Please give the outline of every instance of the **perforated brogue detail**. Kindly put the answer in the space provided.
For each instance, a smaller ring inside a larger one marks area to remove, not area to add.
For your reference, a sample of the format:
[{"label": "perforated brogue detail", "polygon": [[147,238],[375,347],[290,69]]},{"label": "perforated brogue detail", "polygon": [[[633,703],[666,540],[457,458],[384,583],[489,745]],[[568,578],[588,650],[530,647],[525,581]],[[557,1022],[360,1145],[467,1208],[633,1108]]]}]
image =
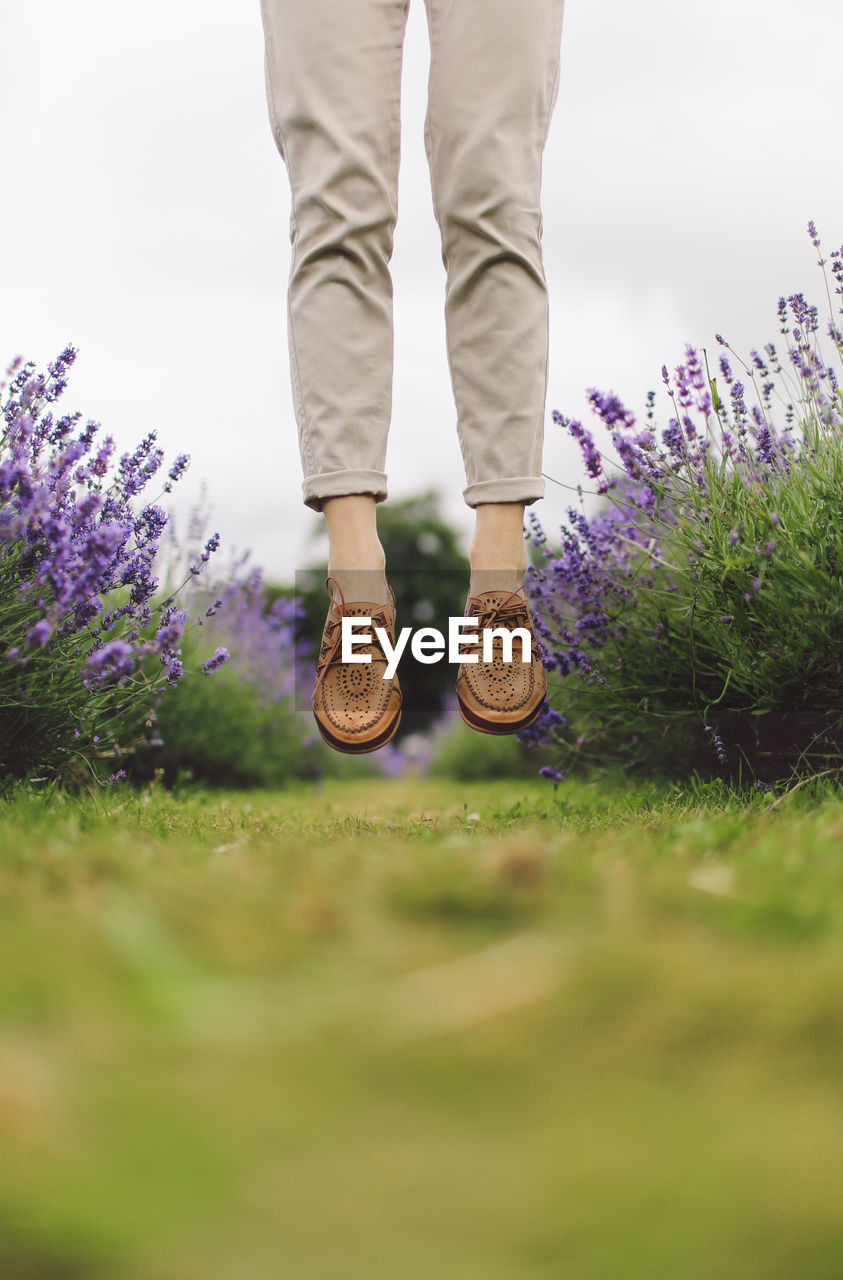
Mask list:
[{"label": "perforated brogue detail", "polygon": [[[460,666],[457,681],[458,700],[463,718],[474,727],[492,733],[516,732],[536,717],[546,692],[546,680],[541,653],[528,603],[521,593],[501,590],[485,592],[469,597],[466,604],[466,615],[477,619],[478,641],[473,645],[463,645],[462,651],[465,656],[476,654],[478,661],[474,663],[463,662]],[[512,661],[504,661],[504,639],[500,636],[493,637],[491,661],[483,661],[482,632],[487,629],[505,629],[511,631],[524,628],[530,636],[530,662],[522,662],[522,642],[520,636],[513,636]]]}]

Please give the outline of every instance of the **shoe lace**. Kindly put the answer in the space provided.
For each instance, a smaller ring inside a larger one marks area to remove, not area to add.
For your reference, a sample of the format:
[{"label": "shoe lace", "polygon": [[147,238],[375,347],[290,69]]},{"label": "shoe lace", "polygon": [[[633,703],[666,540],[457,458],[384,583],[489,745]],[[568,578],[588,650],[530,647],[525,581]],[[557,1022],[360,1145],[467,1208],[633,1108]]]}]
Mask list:
[{"label": "shoe lace", "polygon": [[[534,652],[539,652],[528,603],[517,590],[502,598],[500,602],[495,604],[474,598],[469,601],[467,616],[476,617],[479,632],[504,624],[509,630],[522,626],[528,630],[532,639],[531,647]],[[482,640],[477,647],[481,648]]]}]

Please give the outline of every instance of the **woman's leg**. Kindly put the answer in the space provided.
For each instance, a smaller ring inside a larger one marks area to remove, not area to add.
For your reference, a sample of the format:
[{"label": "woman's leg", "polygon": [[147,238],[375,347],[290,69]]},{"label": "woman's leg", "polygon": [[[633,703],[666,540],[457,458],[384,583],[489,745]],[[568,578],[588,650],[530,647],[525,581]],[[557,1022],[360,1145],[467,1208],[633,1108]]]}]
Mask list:
[{"label": "woman's leg", "polygon": [[[548,357],[548,298],[541,251],[542,219],[540,204],[542,157],[558,87],[563,0],[426,0],[431,40],[429,99],[425,133],[434,201],[447,276],[445,306],[449,360],[467,483],[463,497],[476,511],[476,526],[471,548],[471,583],[466,608],[482,628],[496,632],[490,661],[479,647],[459,668],[456,685],[459,712],[471,727],[491,734],[517,733],[540,715],[547,688],[541,653],[527,601],[517,593],[525,567],[523,513],[525,504],[543,496],[542,452]],[[529,638],[528,662],[507,657],[501,629]]]},{"label": "woman's leg", "polygon": [[393,351],[392,284],[389,268],[396,217],[400,138],[400,87],[407,0],[261,0],[265,39],[267,98],[275,141],[288,169],[292,198],[290,237],[293,248],[288,295],[288,334],[291,377],[304,475],[303,494],[306,505],[321,511],[323,499],[365,493],[378,501],[386,497],[385,457],[392,399]]},{"label": "woman's leg", "polygon": [[500,536],[500,569],[516,570],[522,558],[514,536],[520,506],[543,496],[542,452],[548,357],[548,297],[541,250],[542,220],[540,204],[542,157],[558,87],[563,0],[426,0],[432,50],[425,135],[434,202],[447,274],[445,307],[449,360],[467,483],[463,496],[470,507],[491,504],[501,509],[478,524],[475,553],[485,564],[494,550],[494,536]]},{"label": "woman's leg", "polygon": [[320,734],[337,750],[356,754],[377,749],[393,737],[401,717],[401,693],[397,678],[383,679],[386,661],[380,641],[370,643],[368,664],[342,662],[342,622],[345,616],[370,612],[394,630],[393,602],[387,602],[382,551],[375,526],[375,503],[386,498],[385,457],[391,412],[393,360],[392,285],[389,268],[396,217],[400,138],[400,84],[407,0],[261,0],[265,37],[267,98],[275,140],[288,169],[292,196],[290,235],[293,248],[288,295],[288,334],[291,377],[304,476],[303,501],[315,511],[324,510],[330,542],[329,572],[341,587],[339,598],[331,584],[331,598],[318,657],[312,704]]}]

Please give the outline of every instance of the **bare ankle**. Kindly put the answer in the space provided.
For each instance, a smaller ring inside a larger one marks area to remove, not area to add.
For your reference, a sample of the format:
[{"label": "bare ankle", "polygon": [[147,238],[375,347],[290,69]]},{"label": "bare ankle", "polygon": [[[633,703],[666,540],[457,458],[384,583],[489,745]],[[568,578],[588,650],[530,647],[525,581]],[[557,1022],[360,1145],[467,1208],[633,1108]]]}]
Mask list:
[{"label": "bare ankle", "polygon": [[329,576],[334,578],[347,601],[367,601],[373,603],[385,603],[387,599],[384,550],[377,535],[375,499],[369,494],[352,494],[324,500],[323,507],[329,539]]},{"label": "bare ankle", "polygon": [[523,586],[522,581],[527,565],[523,528],[524,503],[509,502],[482,504],[477,507],[475,513],[475,528],[469,552],[472,594],[495,590],[517,591]]},{"label": "bare ankle", "polygon": [[346,603],[365,601],[377,604],[386,604],[388,597],[388,592],[384,564],[379,567],[338,569],[328,565],[328,576],[335,580]]},{"label": "bare ankle", "polygon": [[514,592],[522,589],[524,573],[526,568],[526,563],[523,568],[482,567],[472,564],[469,591],[472,596],[491,591],[507,591]]}]

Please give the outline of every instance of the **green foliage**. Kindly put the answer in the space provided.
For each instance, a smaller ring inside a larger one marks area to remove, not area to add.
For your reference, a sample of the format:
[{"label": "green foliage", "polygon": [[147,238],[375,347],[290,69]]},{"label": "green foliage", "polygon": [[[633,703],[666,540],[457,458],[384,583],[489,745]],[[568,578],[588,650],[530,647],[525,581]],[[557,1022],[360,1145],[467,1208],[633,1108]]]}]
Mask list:
[{"label": "green foliage", "polygon": [[[0,663],[0,787],[14,787],[20,778],[90,777],[92,769],[102,770],[104,751],[112,751],[115,734],[124,743],[141,737],[144,711],[144,678],[136,676],[117,689],[112,685],[91,688],[80,679],[83,662],[78,635],[53,635],[49,644],[26,653],[26,662],[7,659],[5,649]],[[16,628],[12,616],[16,611],[14,572],[8,554],[0,563],[0,629],[5,643]],[[28,623],[31,627],[38,615],[27,601]],[[147,711],[154,701],[155,689],[148,681]],[[75,747],[81,731],[85,734],[80,751]]]},{"label": "green foliage", "polygon": [[[150,778],[160,769],[165,784],[172,785],[177,779],[202,781],[217,786],[281,786],[293,779],[314,777],[319,772],[313,750],[316,733],[306,712],[294,710],[292,699],[267,699],[249,667],[248,654],[232,650],[232,660],[208,677],[200,667],[208,645],[206,633],[188,630],[181,644],[185,671],[178,686],[164,691],[154,712],[154,737],[151,745],[139,747],[128,765],[132,778]],[[217,635],[226,635],[223,626],[215,629]]]},{"label": "green foliage", "polygon": [[[644,548],[628,559],[616,582],[635,588],[634,604],[619,600],[611,615],[617,628],[601,656],[601,669],[610,673],[607,684],[576,689],[559,704],[570,723],[569,736],[583,736],[600,758],[619,757],[686,776],[692,766],[707,774],[717,768],[716,734],[731,774],[770,779],[841,763],[843,742],[843,526],[833,513],[843,509],[843,435],[812,435],[809,427],[810,458],[785,474],[767,475],[750,487],[709,455],[701,465],[708,491],[662,534],[656,564]],[[613,727],[623,727],[623,741]]]},{"label": "green foliage", "polygon": [[456,711],[441,733],[436,735],[428,769],[431,776],[467,781],[498,778],[535,777],[539,767],[544,761],[544,754],[524,747],[514,735],[500,735],[482,734],[466,725]]}]

